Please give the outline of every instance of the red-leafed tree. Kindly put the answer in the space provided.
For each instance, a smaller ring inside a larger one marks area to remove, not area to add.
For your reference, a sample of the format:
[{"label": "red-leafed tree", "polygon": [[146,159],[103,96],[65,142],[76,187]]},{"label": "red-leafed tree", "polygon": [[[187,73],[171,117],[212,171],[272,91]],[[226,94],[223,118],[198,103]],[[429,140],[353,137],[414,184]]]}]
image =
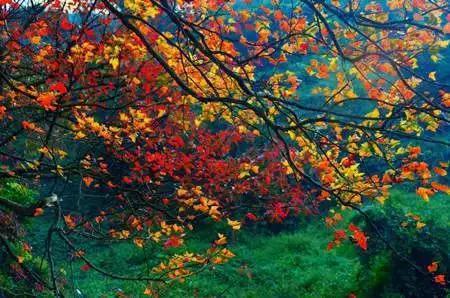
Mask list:
[{"label": "red-leafed tree", "polygon": [[[228,224],[231,230],[239,230],[245,222],[269,221],[280,222],[291,216],[319,213],[319,207],[351,208],[363,214],[363,204],[371,202],[382,204],[387,198],[392,184],[413,183],[422,199],[427,200],[436,192],[450,193],[444,181],[447,165],[444,160],[427,160],[421,150],[421,144],[432,143],[446,148],[449,144],[441,134],[448,126],[449,86],[439,72],[430,70],[429,63],[439,63],[440,53],[449,45],[449,8],[446,0],[328,1],[309,0],[289,1],[158,0],[92,1],[0,1],[1,80],[0,115],[2,129],[0,133],[1,178],[19,180],[30,185],[44,185],[45,192],[56,196],[27,203],[0,197],[1,247],[12,261],[10,271],[39,289],[62,295],[64,284],[51,254],[56,243],[66,249],[72,257],[84,261],[83,270],[94,270],[113,278],[151,282],[182,279],[210,265],[224,263],[234,254],[226,248],[226,237],[221,234],[211,240],[211,247],[203,252],[168,253],[161,259],[155,256],[150,271],[133,276],[112,272],[92,261],[82,246],[84,240],[133,242],[138,250],[148,245],[158,246],[166,253],[183,246],[185,235],[212,220]],[[44,214],[52,221],[45,241],[50,276],[38,275],[23,258],[31,249],[24,240],[21,228],[10,228],[26,218]],[[330,248],[349,237],[364,250],[370,249],[364,231],[351,224],[347,231],[337,230]],[[332,227],[340,218],[336,216],[327,220]]]}]

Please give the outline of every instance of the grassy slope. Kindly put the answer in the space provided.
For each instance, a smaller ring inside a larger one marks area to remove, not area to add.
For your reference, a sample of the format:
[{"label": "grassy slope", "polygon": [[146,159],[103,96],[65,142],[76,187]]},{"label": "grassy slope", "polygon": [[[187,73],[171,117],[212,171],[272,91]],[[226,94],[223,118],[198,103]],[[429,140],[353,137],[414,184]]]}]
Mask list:
[{"label": "grassy slope", "polygon": [[[389,267],[389,261],[381,261],[368,268],[361,264],[358,255],[361,251],[355,248],[351,243],[347,243],[331,251],[326,251],[326,246],[333,234],[318,220],[314,220],[310,223],[305,224],[296,233],[284,233],[276,235],[265,235],[249,231],[241,231],[236,242],[230,244],[230,248],[237,256],[229,263],[203,272],[188,279],[183,283],[174,283],[161,290],[161,297],[314,297],[346,297],[351,292],[357,293],[359,297],[367,297],[371,291],[375,291]],[[143,292],[146,284],[112,280],[104,277],[91,270],[85,273],[79,270],[80,264],[74,263],[72,271],[69,266],[65,268],[70,283],[71,279],[84,295],[74,297],[114,297],[119,291],[131,297],[144,297]],[[432,198],[430,203],[426,203],[413,194],[395,192],[382,208],[395,208],[405,213],[411,212],[420,215],[425,223],[433,218],[435,226],[450,228],[449,196],[439,195]],[[150,254],[146,258],[142,250],[138,250],[132,245],[124,244],[113,250],[107,246],[98,246],[87,250],[96,263],[106,267],[118,274],[131,272],[135,275],[142,271],[146,259],[151,260]],[[214,237],[204,230],[197,238],[188,242],[188,248],[193,250],[200,249],[206,245],[205,240]],[[385,294],[381,297],[402,297],[397,295]],[[66,293],[72,296],[73,291]]]},{"label": "grassy slope", "polygon": [[346,246],[330,252],[325,251],[326,244],[331,237],[327,230],[318,228],[315,224],[307,227],[300,232],[293,234],[284,234],[276,236],[258,236],[247,234],[242,235],[240,244],[232,247],[237,256],[234,261],[222,267],[209,271],[175,287],[170,293],[169,297],[186,297],[198,292],[200,297],[212,297],[219,294],[228,297],[342,297],[351,292],[352,282],[362,268],[358,262],[355,250]]}]

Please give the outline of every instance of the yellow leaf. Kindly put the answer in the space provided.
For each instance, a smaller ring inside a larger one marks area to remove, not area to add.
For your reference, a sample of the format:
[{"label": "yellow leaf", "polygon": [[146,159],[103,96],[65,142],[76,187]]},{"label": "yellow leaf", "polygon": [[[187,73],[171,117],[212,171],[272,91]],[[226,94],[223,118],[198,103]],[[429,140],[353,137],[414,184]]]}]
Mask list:
[{"label": "yellow leaf", "polygon": [[416,224],[416,229],[420,230],[421,229],[426,226],[426,224],[422,222],[418,221]]},{"label": "yellow leaf", "polygon": [[166,114],[166,111],[162,109],[158,111],[157,119],[158,118],[160,118]]},{"label": "yellow leaf", "polygon": [[243,171],[239,174],[238,178],[240,179],[244,178],[251,175],[250,174],[248,171]]},{"label": "yellow leaf", "polygon": [[74,139],[78,140],[81,139],[85,138],[87,136],[82,132],[80,131],[76,133]]},{"label": "yellow leaf", "polygon": [[385,200],[386,202],[387,197],[385,196],[378,196],[377,198],[376,196],[376,200],[381,204],[384,204]]},{"label": "yellow leaf", "polygon": [[225,245],[227,243],[227,239],[224,235],[219,233],[218,235],[219,239],[215,240],[215,244],[218,245]]},{"label": "yellow leaf", "polygon": [[177,190],[177,195],[180,196],[184,196],[188,194],[188,191],[184,189],[181,188]]},{"label": "yellow leaf", "polygon": [[251,169],[253,173],[258,174],[259,172],[259,167],[255,165],[254,167],[253,165]]},{"label": "yellow leaf", "polygon": [[378,118],[380,117],[380,113],[378,109],[376,107],[373,111],[367,114],[366,113],[366,117],[373,118]]},{"label": "yellow leaf", "polygon": [[40,43],[41,39],[41,37],[39,36],[33,36],[31,39],[31,43],[36,45]]},{"label": "yellow leaf", "polygon": [[110,58],[109,62],[115,71],[116,70],[117,70],[118,67],[120,62],[119,63],[119,59],[116,57],[115,57],[111,59]]},{"label": "yellow leaf", "polygon": [[131,134],[129,134],[130,141],[131,140],[134,144],[136,142],[137,134],[135,133]]},{"label": "yellow leaf", "polygon": [[144,246],[144,239],[140,238],[136,238],[132,241],[136,244],[135,245],[141,248],[145,247]]},{"label": "yellow leaf", "polygon": [[432,72],[430,72],[428,76],[431,80],[436,81],[436,71]]},{"label": "yellow leaf", "polygon": [[241,227],[241,223],[238,221],[231,220],[228,218],[227,217],[227,222],[229,226],[231,226],[233,230],[239,230]]},{"label": "yellow leaf", "polygon": [[43,147],[37,150],[39,151],[39,152],[45,155],[49,155],[49,149],[47,147]]}]

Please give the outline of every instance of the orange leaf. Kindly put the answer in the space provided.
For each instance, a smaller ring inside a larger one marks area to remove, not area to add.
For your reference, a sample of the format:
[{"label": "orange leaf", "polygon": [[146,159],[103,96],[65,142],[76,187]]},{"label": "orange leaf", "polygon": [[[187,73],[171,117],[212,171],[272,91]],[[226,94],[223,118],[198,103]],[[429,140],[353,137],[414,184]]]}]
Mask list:
[{"label": "orange leaf", "polygon": [[439,284],[444,285],[446,284],[445,275],[441,274],[440,275],[436,275],[434,279],[435,282]]},{"label": "orange leaf", "polygon": [[88,176],[84,177],[83,176],[83,180],[86,185],[87,186],[89,187],[93,181],[94,179],[92,177]]},{"label": "orange leaf", "polygon": [[450,187],[446,185],[441,184],[436,182],[431,182],[431,186],[434,187],[432,188],[438,191],[443,192],[447,194],[450,194]]},{"label": "orange leaf", "polygon": [[282,21],[280,24],[280,26],[281,30],[285,32],[289,32],[290,30],[290,24],[286,21]]},{"label": "orange leaf", "polygon": [[445,176],[447,175],[447,171],[445,169],[438,167],[434,167],[434,169],[435,173],[441,176]]},{"label": "orange leaf", "polygon": [[71,215],[65,215],[64,218],[65,222],[68,227],[68,228],[73,229],[76,225],[74,220]]},{"label": "orange leaf", "polygon": [[410,147],[409,150],[409,154],[410,158],[416,158],[421,152],[421,148],[419,147]]},{"label": "orange leaf", "polygon": [[431,272],[436,272],[438,268],[438,262],[432,262],[431,264],[427,266],[427,268],[428,272],[433,273]]},{"label": "orange leaf", "polygon": [[37,217],[38,216],[42,215],[44,212],[43,208],[36,208],[34,211],[33,216]]},{"label": "orange leaf", "polygon": [[276,10],[274,13],[274,18],[279,21],[279,20],[283,19],[283,15],[284,16],[281,10]]},{"label": "orange leaf", "polygon": [[450,34],[450,23],[447,23],[443,28],[443,32],[446,34]]},{"label": "orange leaf", "polygon": [[429,197],[434,194],[434,191],[431,189],[426,188],[422,187],[419,187],[416,191],[416,192],[421,198],[427,202],[429,201]]},{"label": "orange leaf", "polygon": [[153,292],[151,288],[147,287],[144,291],[144,295],[150,296],[153,295]]},{"label": "orange leaf", "polygon": [[145,247],[144,246],[144,239],[140,238],[136,238],[132,241],[136,244],[135,245],[141,248]]},{"label": "orange leaf", "polygon": [[40,94],[37,98],[37,100],[42,107],[44,107],[45,110],[49,110],[52,111],[56,110],[56,108],[53,104],[56,99],[55,95],[52,93],[42,93],[44,94]]}]

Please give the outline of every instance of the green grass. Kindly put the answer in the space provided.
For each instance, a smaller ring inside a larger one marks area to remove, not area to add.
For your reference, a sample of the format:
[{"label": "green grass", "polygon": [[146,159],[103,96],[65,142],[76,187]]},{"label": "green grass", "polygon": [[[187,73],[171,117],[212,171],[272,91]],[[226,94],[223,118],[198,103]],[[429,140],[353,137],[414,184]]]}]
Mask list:
[{"label": "green grass", "polygon": [[[376,250],[373,238],[369,241],[369,249],[366,253],[348,241],[330,252],[326,250],[327,243],[332,239],[332,233],[318,217],[303,221],[296,232],[270,235],[260,230],[245,229],[236,234],[236,239],[229,238],[229,248],[237,255],[229,263],[211,268],[189,278],[184,283],[176,282],[158,288],[161,297],[346,297],[353,292],[360,297],[403,297],[392,286],[392,255],[389,251],[381,249]],[[448,231],[450,220],[448,205],[450,196],[440,195],[433,196],[428,204],[414,194],[394,190],[391,196],[383,206],[377,203],[365,209],[394,221],[390,224],[397,228],[397,222],[401,222],[407,213],[413,213],[420,216],[427,225],[422,232],[428,229]],[[147,284],[143,283],[116,280],[100,275],[92,269],[86,272],[80,270],[81,262],[75,262],[71,265],[60,261],[59,265],[64,267],[63,272],[69,284],[73,283],[75,287],[66,289],[67,296],[82,297],[74,294],[76,289],[80,290],[83,297],[116,297],[119,292],[129,297],[149,297],[142,294]],[[116,245],[103,245],[85,244],[86,255],[97,264],[117,274],[130,275],[139,275],[158,261],[155,256],[162,256],[160,251],[142,250],[131,244],[124,243]],[[206,228],[187,241],[185,249],[192,251],[201,251],[215,238],[216,232]],[[351,220],[363,225],[356,216],[346,211],[343,227]]]},{"label": "green grass", "polygon": [[[323,223],[317,221],[307,225],[298,232],[289,234],[267,235],[242,231],[237,236],[237,240],[234,244],[230,244],[230,248],[237,256],[228,263],[209,269],[189,278],[183,283],[176,282],[160,289],[161,297],[241,297],[345,297],[350,293],[357,290],[357,276],[361,274],[363,269],[358,260],[358,255],[352,244],[348,243],[332,251],[327,251],[326,246],[331,237],[331,232],[325,228]],[[103,277],[92,270],[85,272],[80,272],[78,263],[74,268],[74,278],[77,287],[86,297],[113,297],[119,290],[133,297],[143,297],[144,284],[117,281]],[[108,263],[108,267],[115,272],[124,272],[123,268],[140,267],[139,262],[144,261],[145,257],[137,252],[135,248],[127,245],[121,245],[119,250],[111,253],[108,248],[99,249],[95,258],[98,263]],[[199,240],[203,235],[187,243],[189,250],[204,247],[206,242]]]},{"label": "green grass", "polygon": [[319,227],[320,222],[306,227],[300,232],[292,234],[283,234],[275,236],[257,236],[245,233],[241,235],[239,244],[232,247],[237,256],[235,260],[214,270],[210,270],[174,287],[167,293],[167,297],[190,297],[196,293],[201,297],[215,297],[219,296],[228,297],[343,297],[355,290],[353,282],[361,269],[356,252],[351,245],[346,245],[330,252],[325,249],[331,235],[323,227]]},{"label": "green grass", "polygon": [[398,190],[394,190],[389,198],[386,202],[386,206],[382,208],[385,212],[394,209],[401,214],[405,214],[412,213],[420,216],[425,223],[432,222],[437,227],[444,229],[450,229],[450,212],[449,210],[450,196],[445,194],[439,193],[431,197],[428,203],[415,194],[410,192],[406,192]]}]

